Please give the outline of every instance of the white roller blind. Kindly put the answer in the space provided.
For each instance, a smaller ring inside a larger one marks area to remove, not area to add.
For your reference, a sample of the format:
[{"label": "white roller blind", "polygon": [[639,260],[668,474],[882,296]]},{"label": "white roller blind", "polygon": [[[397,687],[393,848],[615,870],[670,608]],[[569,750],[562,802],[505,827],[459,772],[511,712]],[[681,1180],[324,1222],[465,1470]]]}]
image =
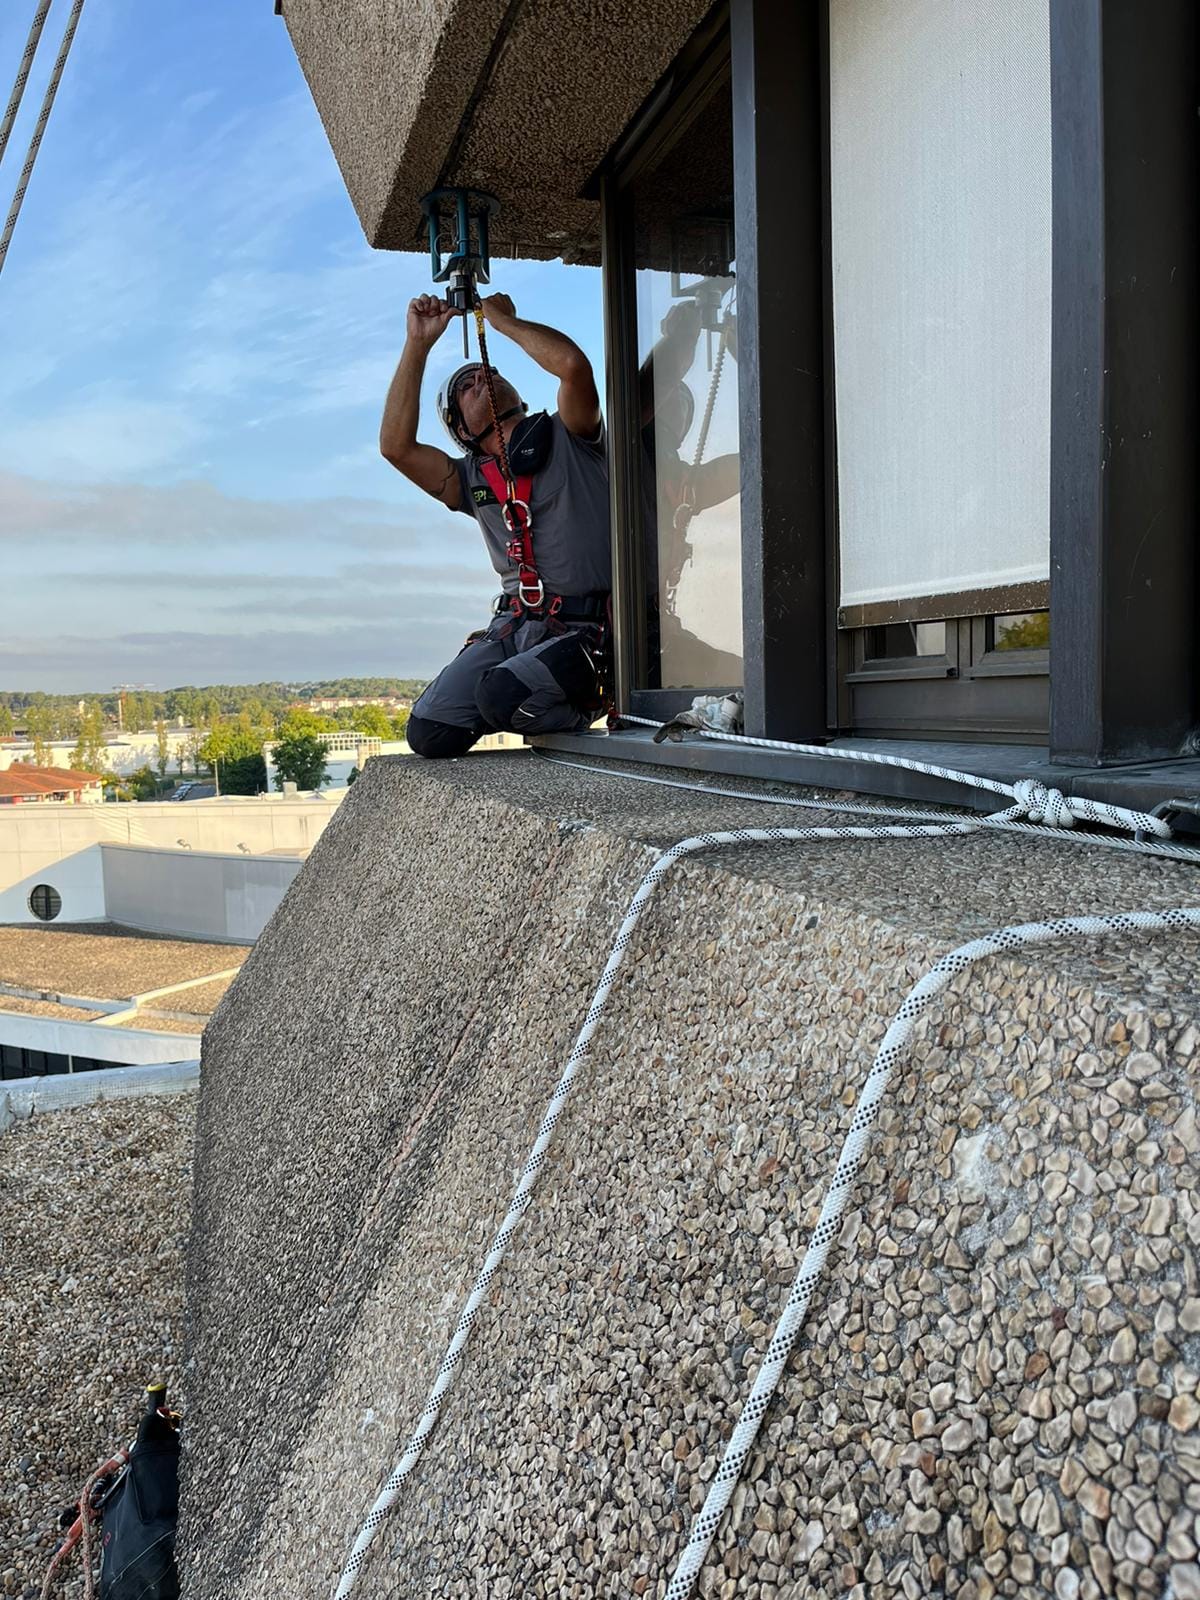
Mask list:
[{"label": "white roller blind", "polygon": [[842,604],[847,605],[992,587],[1048,577],[1051,200],[1048,0],[830,0],[832,246]]}]

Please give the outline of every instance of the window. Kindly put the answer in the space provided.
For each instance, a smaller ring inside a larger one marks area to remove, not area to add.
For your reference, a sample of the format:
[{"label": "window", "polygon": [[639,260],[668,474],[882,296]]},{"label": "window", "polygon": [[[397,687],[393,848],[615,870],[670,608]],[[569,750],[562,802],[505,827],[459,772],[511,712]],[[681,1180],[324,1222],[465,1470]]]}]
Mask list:
[{"label": "window", "polygon": [[647,624],[646,688],[708,689],[742,684],[740,473],[738,435],[738,355],[733,200],[732,109],[727,74],[631,184],[637,373],[639,511]]},{"label": "window", "polygon": [[62,901],[58,891],[48,884],[38,884],[30,893],[28,903],[32,914],[41,921],[51,921],[57,919],[62,907]]}]

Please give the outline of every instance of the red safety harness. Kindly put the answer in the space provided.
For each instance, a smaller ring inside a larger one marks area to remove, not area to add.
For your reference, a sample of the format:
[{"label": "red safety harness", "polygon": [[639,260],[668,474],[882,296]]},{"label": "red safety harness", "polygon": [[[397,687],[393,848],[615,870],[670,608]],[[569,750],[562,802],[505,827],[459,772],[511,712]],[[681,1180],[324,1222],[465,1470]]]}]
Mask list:
[{"label": "red safety harness", "polygon": [[495,457],[479,461],[480,469],[499,503],[508,537],[506,554],[518,569],[518,597],[524,610],[540,611],[545,603],[545,589],[537,569],[533,547],[531,500],[533,480],[529,475],[514,480],[505,476]]}]

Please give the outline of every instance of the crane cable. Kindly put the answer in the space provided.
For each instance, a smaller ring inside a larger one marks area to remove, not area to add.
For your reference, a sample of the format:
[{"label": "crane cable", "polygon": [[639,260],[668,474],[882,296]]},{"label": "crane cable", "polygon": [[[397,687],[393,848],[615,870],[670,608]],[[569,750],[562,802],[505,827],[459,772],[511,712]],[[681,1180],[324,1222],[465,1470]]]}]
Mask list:
[{"label": "crane cable", "polygon": [[[75,0],[67,22],[58,56],[52,70],[39,113],[0,239],[0,272],[2,272],[9,248],[61,79],[71,48],[85,0]],[[23,93],[24,85],[18,73],[18,90],[6,116],[6,129],[10,111],[15,118],[15,107]],[[27,44],[27,61],[23,58],[22,71],[27,78],[32,55]],[[39,36],[45,13],[35,18],[35,30]],[[31,44],[35,49],[37,41],[31,32]]]}]

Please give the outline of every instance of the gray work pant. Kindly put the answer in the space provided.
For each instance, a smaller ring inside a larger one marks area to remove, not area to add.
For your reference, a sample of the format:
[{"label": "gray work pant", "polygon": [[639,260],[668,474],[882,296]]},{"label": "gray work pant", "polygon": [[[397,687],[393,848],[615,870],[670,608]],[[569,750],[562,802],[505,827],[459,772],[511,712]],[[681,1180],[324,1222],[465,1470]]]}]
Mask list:
[{"label": "gray work pant", "polygon": [[442,757],[461,755],[486,732],[503,731],[530,734],[581,730],[590,724],[593,714],[588,708],[597,691],[596,657],[600,628],[587,624],[565,624],[501,614],[479,636],[475,636],[424,691],[413,708],[407,731],[409,745],[419,756]]}]

